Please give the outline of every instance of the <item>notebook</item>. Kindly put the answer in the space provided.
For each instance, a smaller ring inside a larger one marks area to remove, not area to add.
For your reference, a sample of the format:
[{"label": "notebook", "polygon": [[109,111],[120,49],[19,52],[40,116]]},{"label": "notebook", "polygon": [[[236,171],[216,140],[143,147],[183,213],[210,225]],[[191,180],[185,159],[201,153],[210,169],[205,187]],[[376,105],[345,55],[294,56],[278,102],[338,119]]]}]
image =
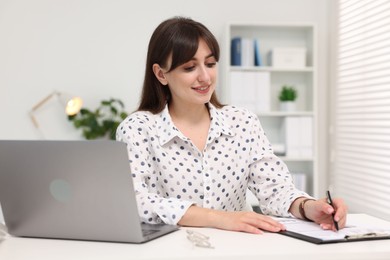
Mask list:
[{"label": "notebook", "polygon": [[142,243],[177,230],[178,226],[161,224],[155,225],[141,224],[137,208],[135,193],[131,176],[126,144],[114,141],[64,141],[20,140],[0,140],[0,201],[9,234],[16,236],[29,237],[68,239],[118,242]]}]

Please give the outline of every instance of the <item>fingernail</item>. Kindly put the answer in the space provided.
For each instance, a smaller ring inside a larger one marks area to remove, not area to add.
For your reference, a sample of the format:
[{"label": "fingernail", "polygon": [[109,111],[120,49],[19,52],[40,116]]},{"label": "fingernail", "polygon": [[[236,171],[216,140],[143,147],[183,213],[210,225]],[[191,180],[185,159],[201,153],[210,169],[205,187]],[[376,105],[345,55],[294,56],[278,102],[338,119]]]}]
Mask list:
[{"label": "fingernail", "polygon": [[330,215],[333,211],[333,209],[332,208],[328,208],[328,212]]},{"label": "fingernail", "polygon": [[261,230],[259,229],[258,228],[256,233],[258,234],[262,234],[265,233]]}]

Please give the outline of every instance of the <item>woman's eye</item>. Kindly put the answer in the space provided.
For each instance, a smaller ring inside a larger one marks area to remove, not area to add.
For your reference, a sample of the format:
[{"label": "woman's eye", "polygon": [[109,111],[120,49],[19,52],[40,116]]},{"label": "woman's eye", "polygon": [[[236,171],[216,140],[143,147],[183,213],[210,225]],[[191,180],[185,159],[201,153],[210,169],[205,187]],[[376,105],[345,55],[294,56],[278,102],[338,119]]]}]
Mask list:
[{"label": "woman's eye", "polygon": [[210,68],[214,67],[215,65],[216,67],[216,62],[212,62],[205,64]]},{"label": "woman's eye", "polygon": [[196,67],[194,66],[188,66],[183,68],[185,69],[183,70],[187,71],[191,71]]}]

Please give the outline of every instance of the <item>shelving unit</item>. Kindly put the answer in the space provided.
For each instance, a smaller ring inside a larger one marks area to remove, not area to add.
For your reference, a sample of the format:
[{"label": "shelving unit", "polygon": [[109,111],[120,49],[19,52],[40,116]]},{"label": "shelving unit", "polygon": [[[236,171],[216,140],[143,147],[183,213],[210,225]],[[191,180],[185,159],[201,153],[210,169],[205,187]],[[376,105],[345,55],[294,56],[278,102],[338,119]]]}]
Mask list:
[{"label": "shelving unit", "polygon": [[[286,122],[300,118],[306,118],[310,125],[304,125],[302,129],[310,131],[304,141],[310,140],[310,152],[302,154],[289,154],[287,148],[287,154],[279,154],[279,156],[288,166],[291,173],[303,173],[306,180],[306,192],[314,196],[318,196],[317,143],[317,88],[316,33],[315,24],[279,24],[263,23],[259,24],[253,23],[231,23],[227,26],[225,47],[226,59],[224,70],[225,82],[222,95],[226,103],[236,105],[233,101],[237,97],[232,98],[232,92],[237,93],[237,89],[232,91],[233,87],[239,87],[241,91],[245,91],[244,86],[237,86],[237,79],[233,80],[232,74],[251,72],[269,73],[269,89],[264,93],[269,93],[269,109],[257,112],[253,105],[247,107],[258,115],[269,140],[274,145],[291,146],[291,134],[288,140],[287,132],[292,130],[288,128]],[[257,40],[262,61],[261,66],[231,66],[231,47],[232,39],[237,37]],[[272,66],[269,54],[273,48],[304,48],[306,52],[306,66],[300,68],[290,67],[280,67]],[[278,96],[281,89],[285,84],[294,86],[299,94],[296,103],[296,111],[281,111]]]}]

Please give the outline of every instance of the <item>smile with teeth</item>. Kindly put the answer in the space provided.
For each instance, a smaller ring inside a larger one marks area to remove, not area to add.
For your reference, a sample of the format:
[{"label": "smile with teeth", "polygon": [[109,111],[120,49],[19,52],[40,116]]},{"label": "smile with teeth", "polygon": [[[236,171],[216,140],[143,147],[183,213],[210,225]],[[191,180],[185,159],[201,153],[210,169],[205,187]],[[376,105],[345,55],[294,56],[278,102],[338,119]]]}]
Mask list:
[{"label": "smile with teeth", "polygon": [[194,90],[202,92],[208,90],[210,86],[208,85],[208,86],[199,87],[195,87],[191,88],[194,89]]}]

